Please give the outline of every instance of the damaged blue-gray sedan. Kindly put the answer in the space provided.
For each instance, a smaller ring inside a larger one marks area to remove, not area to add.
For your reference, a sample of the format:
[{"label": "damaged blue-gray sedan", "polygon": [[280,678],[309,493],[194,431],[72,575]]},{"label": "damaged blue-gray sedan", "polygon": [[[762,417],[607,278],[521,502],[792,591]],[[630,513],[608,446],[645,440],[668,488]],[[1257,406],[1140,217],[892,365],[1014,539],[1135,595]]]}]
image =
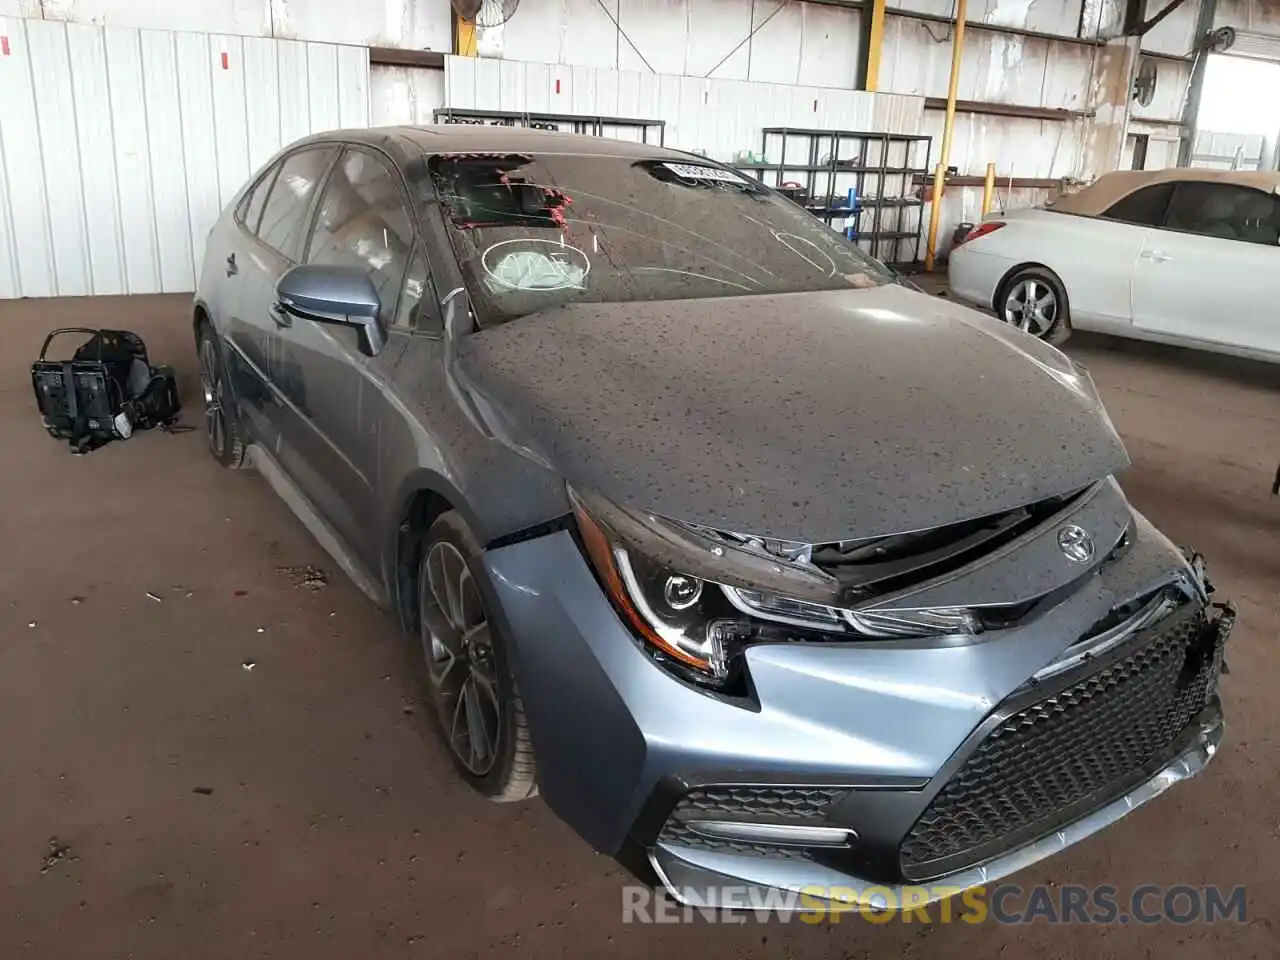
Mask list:
[{"label": "damaged blue-gray sedan", "polygon": [[1086,371],[1056,349],[973,311],[921,294],[848,240],[755,181],[703,158],[642,144],[535,131],[456,126],[331,132],[292,144],[253,177],[211,230],[194,310],[209,449],[224,466],[257,468],[365,592],[393,611],[422,654],[425,694],[460,776],[487,798],[518,801],[537,794],[597,850],[648,868],[681,901],[715,904],[724,889],[799,890],[988,883],[1094,833],[1206,765],[1223,735],[1218,687],[1231,612],[1210,603],[1203,571],[1128,504],[1115,478],[1129,460]]}]

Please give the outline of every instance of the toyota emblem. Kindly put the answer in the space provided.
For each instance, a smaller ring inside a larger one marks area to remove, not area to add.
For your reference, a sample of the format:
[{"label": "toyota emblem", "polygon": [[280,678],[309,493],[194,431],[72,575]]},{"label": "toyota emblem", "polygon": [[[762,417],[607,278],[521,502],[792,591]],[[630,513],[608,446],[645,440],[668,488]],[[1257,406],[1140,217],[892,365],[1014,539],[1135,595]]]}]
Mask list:
[{"label": "toyota emblem", "polygon": [[1085,563],[1093,558],[1095,550],[1094,541],[1090,534],[1080,526],[1072,524],[1068,524],[1059,529],[1057,536],[1058,543],[1064,555],[1071,561],[1077,563]]}]

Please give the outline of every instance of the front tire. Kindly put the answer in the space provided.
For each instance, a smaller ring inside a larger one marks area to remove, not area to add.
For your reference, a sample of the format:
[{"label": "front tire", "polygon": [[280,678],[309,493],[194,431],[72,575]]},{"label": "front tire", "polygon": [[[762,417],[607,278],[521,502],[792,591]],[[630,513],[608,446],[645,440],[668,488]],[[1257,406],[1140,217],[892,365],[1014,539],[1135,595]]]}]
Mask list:
[{"label": "front tire", "polygon": [[498,626],[490,617],[481,578],[485,576],[479,544],[459,514],[451,510],[438,518],[426,533],[418,577],[419,637],[426,668],[427,693],[443,741],[458,772],[473,789],[496,802],[525,800],[537,793],[534,756],[522,704],[510,668],[507,650]]},{"label": "front tire", "polygon": [[245,465],[247,448],[226,381],[226,370],[217,334],[208,320],[202,320],[198,328],[197,341],[202,398],[204,405],[204,423],[206,442],[211,454],[221,465],[230,469],[239,469]]},{"label": "front tire", "polygon": [[1066,292],[1060,279],[1049,269],[1038,267],[1025,267],[1015,272],[1002,286],[996,304],[996,312],[1001,320],[1043,340],[1056,341],[1069,327],[1069,307]]}]

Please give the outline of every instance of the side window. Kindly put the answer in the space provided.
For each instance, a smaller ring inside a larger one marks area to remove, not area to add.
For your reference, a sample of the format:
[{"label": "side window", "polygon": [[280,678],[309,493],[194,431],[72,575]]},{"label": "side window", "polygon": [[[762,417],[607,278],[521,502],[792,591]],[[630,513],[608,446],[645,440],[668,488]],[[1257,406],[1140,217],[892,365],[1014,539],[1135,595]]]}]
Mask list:
[{"label": "side window", "polygon": [[435,326],[429,319],[433,314],[420,315],[419,307],[430,288],[429,275],[425,258],[419,249],[410,262],[404,280],[392,326],[400,329],[433,331]]},{"label": "side window", "polygon": [[284,158],[263,209],[258,234],[260,239],[290,259],[297,261],[302,240],[305,235],[313,195],[333,156],[333,147],[319,147],[299,151]]},{"label": "side window", "polygon": [[275,177],[277,170],[277,166],[272,166],[260,178],[242,199],[237,214],[237,220],[250,232],[256,234],[265,202]]},{"label": "side window", "polygon": [[1174,190],[1174,183],[1162,183],[1141,188],[1118,201],[1102,214],[1102,218],[1143,226],[1161,226],[1164,222],[1166,210]]},{"label": "side window", "polygon": [[1280,214],[1275,197],[1259,190],[1228,184],[1186,181],[1179,183],[1169,210],[1167,227],[1206,236],[1274,246],[1280,241]]},{"label": "side window", "polygon": [[343,154],[329,179],[320,203],[307,257],[307,263],[353,266],[368,271],[379,293],[384,324],[399,322],[397,306],[414,242],[412,220],[398,186],[399,178],[384,160],[368,152],[350,148]]}]

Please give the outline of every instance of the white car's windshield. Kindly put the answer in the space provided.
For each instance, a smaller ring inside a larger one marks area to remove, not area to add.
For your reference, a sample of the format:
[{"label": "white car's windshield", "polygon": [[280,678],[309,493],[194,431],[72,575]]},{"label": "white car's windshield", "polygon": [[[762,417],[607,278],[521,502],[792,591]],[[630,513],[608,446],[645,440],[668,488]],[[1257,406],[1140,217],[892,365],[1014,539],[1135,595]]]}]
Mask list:
[{"label": "white car's windshield", "polygon": [[608,302],[700,298],[870,287],[893,281],[895,275],[840,234],[747,177],[709,163],[572,154],[471,154],[438,156],[432,163],[433,180],[483,323],[496,323],[569,301]]}]

